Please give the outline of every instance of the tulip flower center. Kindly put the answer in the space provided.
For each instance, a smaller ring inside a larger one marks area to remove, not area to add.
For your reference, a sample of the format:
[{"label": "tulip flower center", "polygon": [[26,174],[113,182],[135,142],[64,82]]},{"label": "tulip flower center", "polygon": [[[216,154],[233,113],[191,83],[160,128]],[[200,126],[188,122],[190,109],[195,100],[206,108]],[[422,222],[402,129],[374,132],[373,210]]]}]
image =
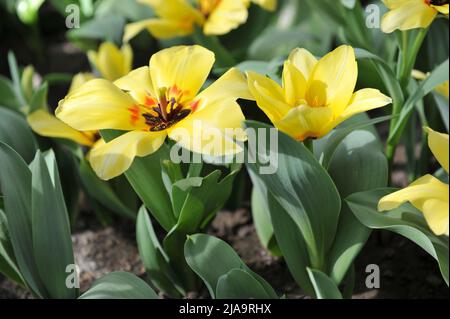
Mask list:
[{"label": "tulip flower center", "polygon": [[207,17],[214,11],[219,4],[221,0],[199,0],[199,9],[204,16]]},{"label": "tulip flower center", "polygon": [[189,108],[185,108],[183,104],[179,102],[183,96],[183,92],[179,90],[176,85],[168,90],[165,88],[160,89],[160,95],[158,100],[151,98],[147,99],[146,107],[149,108],[149,112],[143,114],[147,125],[149,125],[149,130],[155,132],[167,129],[188,116],[193,111]]},{"label": "tulip flower center", "polygon": [[450,1],[448,0],[425,0],[425,2],[429,5],[441,6],[442,5],[449,4]]}]

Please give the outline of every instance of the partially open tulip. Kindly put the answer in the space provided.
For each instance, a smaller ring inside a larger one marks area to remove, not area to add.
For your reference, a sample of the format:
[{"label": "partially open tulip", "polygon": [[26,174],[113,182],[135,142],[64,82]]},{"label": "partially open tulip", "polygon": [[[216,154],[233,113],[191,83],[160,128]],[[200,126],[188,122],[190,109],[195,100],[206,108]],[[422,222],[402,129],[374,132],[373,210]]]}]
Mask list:
[{"label": "partially open tulip", "polygon": [[284,64],[283,77],[281,86],[273,80],[263,75],[248,71],[248,82],[250,90],[255,98],[258,105],[276,127],[297,140],[302,141],[309,138],[320,138],[327,134],[340,123],[356,114],[384,106],[391,103],[391,99],[375,89],[364,89],[354,92],[358,74],[357,64],[353,48],[344,44],[318,61],[310,52],[304,49],[295,49]]},{"label": "partially open tulip", "polygon": [[104,42],[99,47],[98,51],[88,51],[88,57],[90,62],[97,70],[102,78],[113,81],[127,74],[132,70],[133,52],[130,46],[126,44],[119,48],[114,44],[109,42]]},{"label": "partially open tulip", "polygon": [[[383,197],[378,204],[378,211],[385,211],[392,210],[407,202],[409,202],[423,213],[426,220],[431,230],[437,235],[444,235],[449,236],[449,185],[442,182],[438,179],[431,175],[427,175],[420,178],[406,188]],[[449,135],[436,132],[428,128],[428,143],[432,152],[445,171],[449,174]]]}]

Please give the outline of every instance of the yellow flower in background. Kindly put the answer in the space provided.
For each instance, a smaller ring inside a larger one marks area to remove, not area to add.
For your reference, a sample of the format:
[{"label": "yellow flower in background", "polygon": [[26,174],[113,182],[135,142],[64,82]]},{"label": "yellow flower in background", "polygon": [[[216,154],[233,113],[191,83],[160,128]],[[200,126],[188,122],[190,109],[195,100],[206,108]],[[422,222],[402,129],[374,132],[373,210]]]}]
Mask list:
[{"label": "yellow flower in background", "polygon": [[449,16],[449,0],[383,0],[384,3],[390,11],[383,16],[381,28],[383,32],[390,33],[398,29],[402,31],[418,28],[427,28],[433,21],[439,13]]},{"label": "yellow flower in background", "polygon": [[[195,0],[194,2],[187,0],[140,0],[141,3],[147,4],[153,8],[156,18],[149,19],[129,24],[125,27],[124,41],[128,41],[146,28],[154,37],[164,39],[188,35],[193,33],[196,25],[203,28],[203,32],[207,35],[221,35],[226,34],[246,22],[248,15],[248,7],[250,4],[250,0]],[[276,0],[251,0],[269,10],[274,10],[276,6]]]},{"label": "yellow flower in background", "polygon": [[[98,132],[79,132],[55,117],[46,110],[40,109],[27,116],[27,120],[33,131],[42,136],[56,138],[61,138],[70,140],[84,146],[91,147],[98,141]],[[69,92],[69,93],[75,90],[88,81],[95,78],[93,74],[89,73],[79,73],[73,77]]]},{"label": "yellow flower in background", "polygon": [[236,99],[241,98],[251,99],[244,76],[236,69],[231,69],[214,83],[200,93],[198,93],[206,80],[215,61],[214,54],[201,46],[179,46],[163,50],[151,57],[149,66],[139,68],[113,83],[107,80],[97,79],[88,82],[61,101],[56,111],[57,117],[77,130],[84,131],[111,129],[126,131],[126,133],[103,145],[92,150],[90,156],[91,166],[100,178],[107,180],[124,173],[131,165],[135,156],[146,156],[158,150],[164,142],[167,136],[193,152],[210,155],[223,155],[234,154],[242,150],[234,140],[246,140],[243,130],[237,132],[228,130],[241,128],[244,117]]},{"label": "yellow flower in background", "polygon": [[104,42],[99,47],[98,51],[89,51],[87,55],[90,62],[97,70],[100,74],[102,78],[113,81],[127,74],[132,70],[133,56],[133,52],[131,48],[128,44],[123,45],[120,49],[114,44],[109,42]]},{"label": "yellow flower in background", "polygon": [[[445,97],[448,99],[449,97],[449,81],[447,80],[442,84],[436,87],[435,90],[436,92]],[[429,73],[424,73],[418,70],[413,70],[412,73],[412,77],[418,80],[425,80],[429,75]]]},{"label": "yellow flower in background", "polygon": [[308,138],[319,138],[329,133],[333,128],[353,115],[390,104],[392,100],[375,89],[364,89],[354,92],[358,74],[357,64],[353,48],[344,44],[318,61],[311,53],[304,49],[295,49],[284,64],[282,85],[267,77],[253,72],[248,72],[248,82],[250,90],[259,106],[277,128],[297,140],[302,141]]},{"label": "yellow flower in background", "polygon": [[[383,197],[378,204],[378,211],[385,211],[392,210],[407,202],[409,202],[423,213],[426,220],[431,230],[437,235],[444,235],[449,236],[449,185],[442,182],[430,174],[420,178],[416,181],[406,188]],[[428,143],[431,150],[438,161],[447,173],[449,173],[449,135],[436,132],[426,127],[428,134]]]}]

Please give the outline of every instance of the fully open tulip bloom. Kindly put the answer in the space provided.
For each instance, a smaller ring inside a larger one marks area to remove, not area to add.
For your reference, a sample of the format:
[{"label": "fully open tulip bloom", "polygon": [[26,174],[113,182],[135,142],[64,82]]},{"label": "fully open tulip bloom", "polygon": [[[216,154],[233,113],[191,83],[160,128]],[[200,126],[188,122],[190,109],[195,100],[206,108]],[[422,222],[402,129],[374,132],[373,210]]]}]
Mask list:
[{"label": "fully open tulip bloom", "polygon": [[[222,35],[227,33],[236,28],[247,20],[248,16],[248,7],[250,0],[197,0],[193,2],[188,0],[140,0],[140,2],[147,4],[152,7],[157,17],[150,19],[129,24],[125,29],[124,40],[128,41],[146,28],[154,37],[163,39],[189,35],[194,32],[195,26],[203,27],[203,32],[207,35]],[[276,0],[251,0],[254,2],[269,10],[274,10],[276,6]]]},{"label": "fully open tulip bloom", "polygon": [[259,106],[277,128],[294,138],[300,141],[310,138],[320,138],[327,134],[337,125],[354,115],[369,110],[381,107],[390,103],[391,99],[374,89],[364,89],[354,92],[357,79],[358,71],[353,48],[349,46],[341,46],[318,61],[311,53],[304,49],[295,49],[284,64],[282,86],[268,77],[252,72],[248,72],[248,81],[249,87]]},{"label": "fully open tulip bloom", "polygon": [[[394,209],[406,202],[409,202],[418,209],[423,212],[425,218],[431,230],[437,235],[449,235],[449,185],[442,182],[430,174],[420,178],[416,181],[406,188],[383,197],[380,201],[378,207],[379,211],[385,211]],[[429,134],[428,143],[431,150],[438,161],[447,173],[449,172],[449,136],[446,134],[439,133],[427,128]]]},{"label": "fully open tulip bloom", "polygon": [[133,54],[131,47],[127,44],[119,48],[114,44],[109,42],[104,42],[99,47],[98,51],[88,51],[88,57],[90,62],[97,70],[102,78],[112,81],[124,76],[132,70]]},{"label": "fully open tulip bloom", "polygon": [[383,32],[390,33],[398,29],[403,31],[418,28],[426,28],[429,26],[439,13],[449,16],[449,0],[383,0],[384,4],[391,10],[383,16],[381,28]]},{"label": "fully open tulip bloom", "polygon": [[215,60],[213,52],[199,46],[179,46],[164,50],[152,56],[149,67],[142,67],[133,71],[126,76],[113,83],[106,80],[98,79],[90,81],[61,101],[56,112],[57,117],[76,129],[82,131],[109,129],[126,131],[126,133],[103,145],[92,150],[90,156],[91,165],[100,178],[107,180],[124,173],[130,166],[135,156],[146,156],[158,150],[168,136],[184,147],[197,153],[215,156],[234,154],[243,150],[234,140],[245,140],[245,135],[241,128],[244,117],[240,108],[236,101],[239,97],[251,99],[244,76],[236,69],[232,69],[199,94],[200,89],[206,80]]}]

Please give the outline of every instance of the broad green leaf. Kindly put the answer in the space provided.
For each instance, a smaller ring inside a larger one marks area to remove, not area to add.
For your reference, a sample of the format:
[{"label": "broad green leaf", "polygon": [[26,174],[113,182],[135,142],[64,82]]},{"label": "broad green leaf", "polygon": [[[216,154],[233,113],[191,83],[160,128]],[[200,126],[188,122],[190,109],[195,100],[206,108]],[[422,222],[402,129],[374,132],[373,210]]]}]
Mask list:
[{"label": "broad green leaf", "polygon": [[153,11],[150,6],[140,2],[133,0],[123,0],[119,1],[115,0],[104,0],[100,2],[95,11],[95,17],[107,17],[113,15],[117,16],[121,16],[125,18],[130,21],[138,21],[148,19],[154,16]]},{"label": "broad green leaf", "polygon": [[447,131],[448,133],[449,131],[449,100],[445,97],[438,93],[434,92],[433,93],[433,97],[441,115],[441,117]]},{"label": "broad green leaf", "polygon": [[0,273],[2,273],[7,277],[16,282],[24,286],[22,275],[21,277],[14,254],[8,229],[7,224],[6,216],[3,210],[0,207]]},{"label": "broad green leaf", "polygon": [[133,274],[125,272],[112,272],[97,280],[89,290],[79,297],[79,299],[158,299],[158,297],[154,290],[144,282],[144,281]]},{"label": "broad green leaf", "polygon": [[201,234],[189,236],[185,244],[184,251],[187,262],[192,269],[201,277],[209,291],[212,298],[217,298],[216,291],[219,281],[222,276],[227,274],[234,269],[239,269],[244,271],[254,278],[263,288],[268,296],[273,299],[278,297],[273,289],[264,279],[253,272],[246,266],[234,250],[228,244],[221,240],[212,236]]},{"label": "broad green leaf", "polygon": [[444,236],[439,237],[433,234],[427,225],[422,213],[409,204],[405,204],[398,208],[388,212],[377,212],[378,201],[384,196],[392,193],[396,189],[385,188],[370,191],[352,194],[346,200],[353,213],[361,223],[370,228],[375,229],[385,229],[399,234],[409,239],[418,245],[434,258],[437,260],[443,277],[448,286],[449,280],[448,266],[449,252],[449,244],[448,237]]},{"label": "broad green leaf", "polygon": [[23,93],[21,85],[21,80],[19,68],[14,54],[11,50],[8,53],[8,62],[11,75],[12,83],[15,91],[15,95],[17,99],[19,104],[19,108],[23,108],[26,104],[26,100]]},{"label": "broad green leaf", "polygon": [[16,151],[28,163],[32,160],[37,149],[37,143],[35,138],[25,119],[17,113],[11,110],[0,107],[0,141],[6,143]]},{"label": "broad green leaf", "polygon": [[[382,144],[377,138],[376,133],[366,130],[356,130],[348,135],[337,149],[330,163],[329,172],[339,191],[342,198],[345,198],[351,194],[359,192],[387,186],[388,180],[388,167],[387,160],[383,152]],[[330,277],[338,284],[341,282],[369,237],[371,230],[359,222],[352,213],[347,204],[343,203],[341,211],[338,229],[334,243],[329,255],[330,273]]]},{"label": "broad green leaf", "polygon": [[[169,158],[168,149],[164,144],[158,151],[146,157],[136,157],[129,169],[125,174],[128,180],[138,195],[152,215],[166,231],[170,231],[176,223],[176,220],[172,208],[169,195],[166,191],[161,172],[161,161]],[[124,133],[123,132],[110,130],[102,130],[101,133],[103,138],[107,141],[109,141]]]},{"label": "broad green leaf", "polygon": [[31,205],[31,185],[32,181],[31,172],[22,158],[10,147],[0,141],[0,184],[2,193],[4,197],[5,212],[12,246],[19,270],[28,288],[37,296],[41,298],[49,296],[39,275],[38,268],[35,259],[33,247]]},{"label": "broad green leaf", "polygon": [[122,39],[123,29],[125,24],[125,20],[122,16],[113,15],[105,17],[97,17],[88,21],[83,23],[81,27],[77,29],[73,29],[68,32],[68,37],[73,40],[78,39],[90,39],[108,41],[118,44],[120,44]]},{"label": "broad green leaf", "polygon": [[179,281],[176,275],[169,264],[169,259],[161,246],[153,228],[152,224],[145,207],[142,207],[139,212],[137,220],[136,231],[136,237],[140,256],[145,267],[149,278],[154,285],[163,292],[173,298],[178,298],[186,293],[182,289],[178,283]]},{"label": "broad green leaf", "polygon": [[47,109],[48,105],[47,104],[48,89],[48,85],[45,81],[35,92],[32,97],[30,104],[29,112],[30,114],[39,109]]},{"label": "broad green leaf", "polygon": [[[341,203],[338,192],[329,175],[305,146],[279,131],[278,136],[278,144],[276,170],[274,174],[259,174],[263,159],[274,150],[260,148],[256,150],[252,147],[248,147],[247,166],[248,170],[259,176],[282,209],[290,216],[304,240],[311,264],[316,268],[324,267],[326,253],[333,243],[337,228]],[[281,237],[286,235],[284,229],[277,229],[275,225],[277,216],[271,207],[271,215],[276,237],[285,258],[292,259],[286,255],[292,253],[296,255],[301,252],[284,251]],[[246,120],[246,127],[256,130],[258,138],[262,137],[261,130],[271,129],[268,125]],[[271,141],[269,140],[264,143],[266,147],[271,146]],[[269,134],[265,134],[268,139]]]},{"label": "broad green leaf", "polygon": [[81,181],[89,196],[91,196],[100,203],[107,208],[120,216],[132,219],[132,220],[136,219],[136,213],[126,206],[112,188],[110,184],[104,181],[100,180],[92,169],[89,163],[84,159],[82,159],[79,166]]},{"label": "broad green leaf", "polygon": [[244,270],[240,269],[234,269],[223,275],[219,279],[217,284],[216,293],[216,299],[272,299],[274,296],[269,295],[260,283],[250,274]]},{"label": "broad green leaf", "polygon": [[308,268],[307,270],[316,293],[317,299],[343,299],[342,295],[338,288],[332,279],[322,272],[318,270]]},{"label": "broad green leaf", "polygon": [[53,151],[43,154],[38,151],[34,160],[30,166],[32,174],[32,192],[31,201],[33,250],[38,270],[44,284],[48,292],[50,298],[67,299],[74,299],[77,295],[77,290],[73,288],[68,288],[66,284],[66,268],[70,265],[74,265],[74,260],[68,215],[60,182],[58,170],[55,157]]}]

